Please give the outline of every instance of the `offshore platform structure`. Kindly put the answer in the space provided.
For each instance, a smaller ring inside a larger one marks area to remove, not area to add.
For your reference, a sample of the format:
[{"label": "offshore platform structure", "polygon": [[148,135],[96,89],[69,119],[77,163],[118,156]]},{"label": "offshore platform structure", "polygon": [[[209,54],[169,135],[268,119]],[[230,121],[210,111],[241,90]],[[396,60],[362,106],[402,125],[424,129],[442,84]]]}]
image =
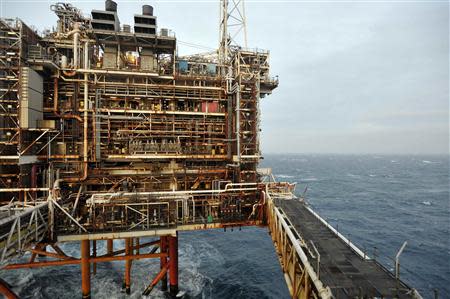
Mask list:
[{"label": "offshore platform structure", "polygon": [[[347,281],[334,286],[333,260],[319,259],[329,248],[316,239],[313,247],[303,240],[318,237],[303,230],[303,220],[323,224],[312,228],[333,232],[323,220],[292,194],[293,185],[263,181],[270,172],[256,169],[261,156],[259,145],[259,101],[278,86],[278,80],[269,76],[269,51],[246,49],[245,11],[241,0],[222,0],[219,51],[187,56],[177,56],[177,41],[170,29],[158,28],[152,5],[144,5],[141,13],[134,15],[134,26],[120,23],[115,2],[106,0],[104,10],[92,10],[90,17],[85,17],[80,10],[68,3],[57,3],[50,8],[58,17],[56,29],[38,34],[19,19],[0,19],[0,26],[0,253],[2,269],[12,269],[79,264],[81,269],[83,299],[91,297],[90,276],[100,262],[125,260],[124,289],[130,294],[132,260],[157,257],[160,261],[160,271],[143,292],[147,296],[158,283],[173,296],[178,295],[178,231],[256,225],[268,225],[274,241],[291,294],[295,298],[330,298],[335,294],[373,296],[395,294],[402,298],[412,298],[411,289],[370,258],[356,255],[355,261],[374,268],[363,273],[383,273],[379,284],[353,286]],[[81,258],[69,257],[56,243],[79,240]],[[340,235],[331,233],[330,237],[342,243],[342,251],[353,250],[354,245]],[[11,298],[17,298],[5,282],[0,279],[0,292]],[[26,252],[31,252],[29,262],[19,264],[13,258]],[[96,244],[101,241],[107,242],[107,254],[98,255]],[[124,239],[124,249],[114,248],[113,239]],[[295,213],[304,213],[300,226],[294,224]],[[244,36],[244,47],[239,46],[238,36]],[[140,242],[143,237],[154,237],[151,242]],[[319,261],[316,268],[309,263]]]},{"label": "offshore platform structure", "polygon": [[[258,135],[259,129],[258,103],[261,97],[271,93],[278,83],[269,77],[269,53],[232,47],[224,24],[226,44],[221,43],[221,53],[177,58],[176,37],[167,29],[158,29],[153,7],[144,4],[141,14],[134,14],[134,26],[119,23],[116,2],[106,1],[104,10],[92,10],[90,18],[85,18],[78,9],[67,3],[58,3],[50,7],[58,17],[56,30],[40,36],[21,21],[4,19],[0,22],[1,48],[1,153],[0,160],[2,212],[8,214],[4,221],[20,212],[28,215],[12,226],[23,236],[14,237],[5,231],[2,260],[23,250],[31,243],[35,243],[33,258],[29,266],[44,265],[34,261],[35,253],[46,255],[45,246],[52,245],[59,253],[60,260],[48,263],[55,265],[71,264],[75,260],[66,258],[54,243],[77,240],[81,242],[82,259],[83,297],[89,297],[89,262],[126,259],[125,289],[130,292],[131,259],[161,257],[161,270],[158,280],[170,272],[170,293],[177,294],[177,230],[249,225],[256,225],[255,209],[261,199],[257,166],[260,156]],[[124,237],[126,257],[145,246],[159,245],[160,253],[135,254],[130,258],[117,257],[111,246],[112,240]],[[105,257],[90,257],[90,240],[107,240],[110,250]],[[156,236],[161,240],[147,244],[138,244],[139,237]]]}]

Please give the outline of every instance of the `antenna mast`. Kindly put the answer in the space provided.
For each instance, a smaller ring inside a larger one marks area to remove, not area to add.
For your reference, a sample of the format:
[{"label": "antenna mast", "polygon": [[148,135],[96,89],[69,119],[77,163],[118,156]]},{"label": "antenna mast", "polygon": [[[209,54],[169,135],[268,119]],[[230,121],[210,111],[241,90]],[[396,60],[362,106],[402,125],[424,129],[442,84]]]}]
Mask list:
[{"label": "antenna mast", "polygon": [[244,0],[220,0],[220,30],[219,53],[219,60],[223,65],[230,61],[230,49],[243,47],[247,49],[247,36],[246,21]]}]

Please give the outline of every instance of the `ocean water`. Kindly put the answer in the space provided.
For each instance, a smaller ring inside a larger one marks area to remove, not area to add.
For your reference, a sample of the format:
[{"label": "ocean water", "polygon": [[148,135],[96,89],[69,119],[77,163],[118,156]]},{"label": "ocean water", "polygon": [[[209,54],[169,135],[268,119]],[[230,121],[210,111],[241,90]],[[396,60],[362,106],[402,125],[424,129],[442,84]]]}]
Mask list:
[{"label": "ocean water", "polygon": [[[298,183],[297,194],[301,194],[307,185],[306,199],[315,210],[370,255],[376,254],[377,258],[389,269],[393,270],[393,258],[404,241],[409,242],[401,257],[401,278],[419,290],[425,298],[432,298],[434,289],[438,289],[440,298],[450,298],[450,250],[449,158],[444,156],[399,156],[289,155],[266,155],[261,167],[271,167],[278,180]],[[179,233],[180,264],[180,287],[189,298],[289,298],[288,291],[267,229],[254,227],[230,230],[216,230]],[[0,276],[12,285],[21,298],[80,298],[81,279],[78,265],[58,267],[9,271],[0,271]],[[141,260],[133,263],[132,274],[132,295],[128,296],[121,292],[124,262],[97,264],[97,274],[92,279],[93,298],[140,298],[143,290],[158,271],[159,260]],[[68,254],[79,256],[78,245],[69,243],[62,246]],[[155,288],[151,298],[164,298],[164,294]],[[105,244],[98,243],[99,254],[106,252]]]},{"label": "ocean water", "polygon": [[424,298],[433,298],[433,290],[438,289],[440,298],[450,298],[450,211],[449,188],[449,156],[408,156],[346,155],[266,155],[262,166],[271,167],[278,180],[297,182],[297,194],[302,194],[307,185],[306,199],[316,212],[351,239],[355,244],[373,257],[374,250],[378,260],[390,270],[394,270],[394,257],[404,241],[409,242],[400,258],[401,270],[401,278],[420,292]]}]

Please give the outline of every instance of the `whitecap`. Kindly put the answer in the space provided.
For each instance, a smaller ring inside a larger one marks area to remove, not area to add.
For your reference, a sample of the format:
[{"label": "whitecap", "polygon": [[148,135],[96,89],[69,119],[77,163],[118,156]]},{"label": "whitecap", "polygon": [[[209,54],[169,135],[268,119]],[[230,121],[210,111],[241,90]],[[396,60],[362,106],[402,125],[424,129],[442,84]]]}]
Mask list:
[{"label": "whitecap", "polygon": [[281,178],[292,178],[295,176],[283,174],[277,174],[276,177]]},{"label": "whitecap", "polygon": [[347,176],[355,178],[360,178],[361,176],[356,174],[348,173],[347,172]]},{"label": "whitecap", "polygon": [[422,160],[422,163],[425,164],[439,164],[441,163],[436,161]]},{"label": "whitecap", "polygon": [[314,177],[310,177],[312,178],[306,178],[300,180],[303,182],[311,182],[319,180],[318,179]]},{"label": "whitecap", "polygon": [[376,177],[378,175],[373,174],[369,174],[369,177]]},{"label": "whitecap", "polygon": [[423,201],[422,204],[424,205],[431,206],[432,205],[430,201]]}]

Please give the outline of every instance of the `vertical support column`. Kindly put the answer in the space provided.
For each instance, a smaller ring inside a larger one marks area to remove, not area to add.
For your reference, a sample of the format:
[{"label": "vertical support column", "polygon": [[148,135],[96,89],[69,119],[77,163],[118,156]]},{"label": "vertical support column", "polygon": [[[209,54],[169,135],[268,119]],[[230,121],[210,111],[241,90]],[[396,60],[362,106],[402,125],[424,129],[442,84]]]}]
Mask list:
[{"label": "vertical support column", "polygon": [[136,246],[135,253],[136,255],[140,254],[140,250],[139,245],[140,247],[140,240],[138,236],[136,239],[135,237],[135,248]]},{"label": "vertical support column", "polygon": [[90,256],[90,241],[88,240],[82,240],[81,243],[81,265],[82,287],[82,298],[85,299],[89,299],[91,298],[90,293],[90,264],[89,260]]},{"label": "vertical support column", "polygon": [[110,255],[113,253],[113,239],[109,239],[105,240],[107,241],[107,254]]},{"label": "vertical support column", "polygon": [[170,291],[170,295],[175,298],[178,292],[178,237],[176,236],[170,236],[169,239],[169,267]]},{"label": "vertical support column", "polygon": [[[160,239],[160,253],[167,253],[167,237],[165,236],[161,236]],[[163,292],[167,291],[167,273],[165,273],[161,279],[161,289]],[[167,257],[165,256],[160,258],[160,269],[162,270],[167,263]]]},{"label": "vertical support column", "polygon": [[[130,289],[131,281],[131,265],[132,261],[130,260],[125,260],[125,270],[124,285],[126,294],[130,294],[131,292],[131,287]],[[130,238],[126,238],[125,241],[125,255],[127,256],[132,254],[132,239]]]}]

